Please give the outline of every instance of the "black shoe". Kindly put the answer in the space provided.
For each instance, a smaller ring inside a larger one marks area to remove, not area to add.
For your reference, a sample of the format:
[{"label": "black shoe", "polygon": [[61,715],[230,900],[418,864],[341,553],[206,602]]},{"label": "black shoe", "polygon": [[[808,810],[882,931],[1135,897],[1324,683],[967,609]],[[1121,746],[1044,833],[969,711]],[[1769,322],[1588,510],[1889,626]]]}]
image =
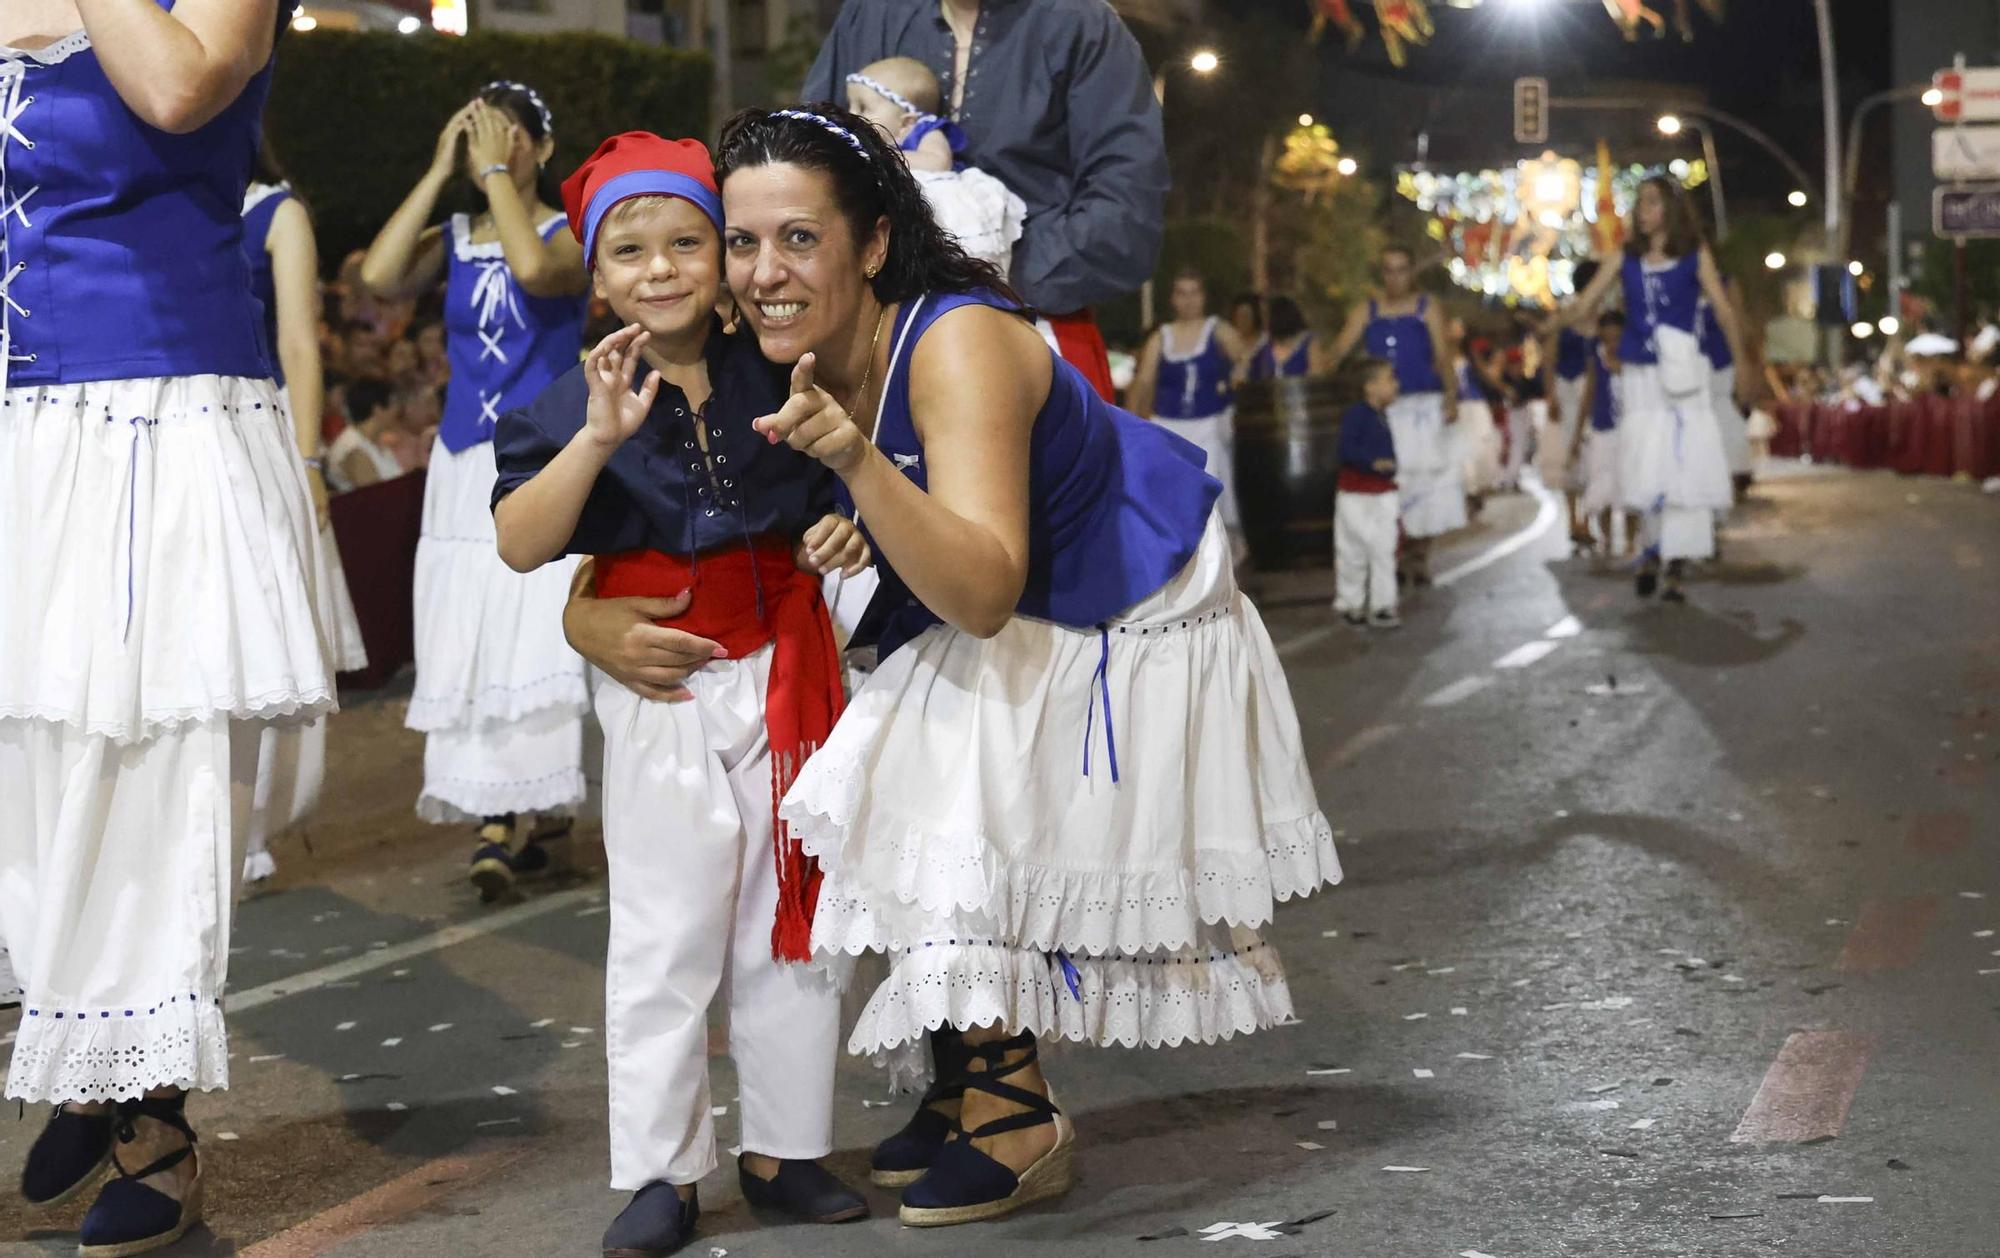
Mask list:
[{"label": "black shoe", "polygon": [[110,1161],[115,1129],[114,1113],[80,1114],[59,1106],[31,1147],[22,1171],[21,1194],[31,1206],[51,1207],[65,1203],[86,1189]]},{"label": "black shoe", "polygon": [[[1026,1112],[994,1120],[970,1131],[953,1122],[954,1137],[943,1146],[928,1173],[904,1190],[899,1218],[906,1227],[943,1226],[987,1220],[1007,1215],[1030,1203],[1062,1195],[1073,1185],[1073,1126],[1053,1100],[1002,1081],[1039,1059],[1034,1036],[1025,1033],[968,1049],[973,1058],[989,1063],[986,1071],[966,1071],[965,1089],[985,1092],[1028,1108]],[[1019,1174],[973,1146],[974,1139],[1045,1125],[1057,1128],[1054,1146]],[[1025,1049],[1020,1060],[1003,1065],[1008,1054]]]},{"label": "black shoe", "polygon": [[1342,619],[1347,625],[1358,628],[1366,626],[1367,618],[1359,612],[1350,611],[1342,614]]},{"label": "black shoe", "polygon": [[698,1192],[683,1202],[673,1185],[658,1180],[639,1190],[606,1231],[601,1242],[603,1258],[663,1258],[686,1245],[693,1237],[700,1213]]},{"label": "black shoe", "polygon": [[778,1174],[766,1181],[747,1170],[743,1157],[738,1157],[739,1181],[744,1198],[753,1209],[779,1212],[797,1221],[826,1224],[843,1223],[868,1217],[869,1209],[865,1199],[834,1176],[816,1161],[781,1159]]},{"label": "black shoe", "polygon": [[494,903],[512,889],[514,876],[513,857],[506,842],[512,837],[513,816],[484,818],[477,832],[469,873],[470,880],[479,891],[482,903]]},{"label": "black shoe", "polygon": [[934,1104],[962,1099],[965,1089],[963,1074],[970,1059],[959,1033],[948,1029],[931,1032],[930,1043],[934,1081],[905,1127],[876,1145],[871,1157],[871,1181],[882,1188],[902,1188],[916,1181],[929,1169],[951,1133],[952,1119],[930,1107]]},{"label": "black shoe", "polygon": [[1687,597],[1681,586],[1677,583],[1668,583],[1660,594],[1661,603],[1682,604],[1687,603]]},{"label": "black shoe", "polygon": [[567,862],[567,842],[571,833],[571,824],[565,819],[559,825],[531,833],[520,849],[510,857],[510,869],[515,876],[533,877],[561,870]]},{"label": "black shoe", "polygon": [[182,1198],[178,1201],[140,1181],[171,1169],[195,1156],[195,1135],[184,1117],[185,1095],[173,1098],[152,1098],[118,1103],[116,1110],[116,1138],[121,1145],[136,1139],[135,1121],[141,1117],[150,1118],[181,1131],[188,1144],[133,1172],[114,1162],[116,1177],[106,1184],[84,1218],[79,1233],[78,1258],[126,1258],[174,1244],[201,1220],[204,1184],[199,1162]]},{"label": "black shoe", "polygon": [[1635,577],[1635,593],[1642,599],[1651,597],[1658,588],[1659,580],[1658,570],[1651,566],[1641,567]]}]

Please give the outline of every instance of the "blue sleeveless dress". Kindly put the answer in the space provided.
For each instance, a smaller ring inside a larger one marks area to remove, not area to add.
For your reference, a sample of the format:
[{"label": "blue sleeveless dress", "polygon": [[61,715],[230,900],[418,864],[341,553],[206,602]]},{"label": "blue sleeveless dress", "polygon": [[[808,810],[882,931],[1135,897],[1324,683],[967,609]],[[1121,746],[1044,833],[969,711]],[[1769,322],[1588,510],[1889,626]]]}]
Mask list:
[{"label": "blue sleeveless dress", "polygon": [[334,707],[332,675],[313,607],[319,546],[304,471],[272,381],[241,247],[241,214],[271,70],[267,64],[213,120],[185,135],[166,134],[142,121],[113,89],[84,30],[36,50],[0,48],[0,536],[0,831],[0,994],[25,1006],[6,1086],[9,1097],[38,1101],[124,1099],[158,1085],[227,1086],[228,1048],[218,1001],[227,978],[233,846],[248,825],[247,803],[259,732],[271,720],[304,720]]},{"label": "blue sleeveless dress", "polygon": [[1386,411],[1397,454],[1399,507],[1403,532],[1413,539],[1429,538],[1464,527],[1467,522],[1464,488],[1453,429],[1443,419],[1443,385],[1436,368],[1435,347],[1426,320],[1428,296],[1419,296],[1414,311],[1396,316],[1382,313],[1377,302],[1370,299],[1363,341],[1369,353],[1390,361],[1396,373],[1401,393]]},{"label": "blue sleeveless dress", "polygon": [[[1714,553],[1714,519],[1733,504],[1733,484],[1714,403],[1711,366],[1702,352],[1698,333],[1701,299],[1698,252],[1655,266],[1628,255],[1622,269],[1627,325],[1620,343],[1623,412],[1619,421],[1620,488],[1630,509],[1641,512],[1645,545],[1667,560],[1704,558]],[[1691,379],[1676,382],[1677,373]]]},{"label": "blue sleeveless dress", "polygon": [[1748,420],[1735,399],[1736,365],[1726,337],[1711,305],[1704,299],[1699,305],[1697,319],[1697,336],[1705,356],[1713,369],[1710,382],[1711,406],[1718,424],[1726,459],[1732,475],[1748,474],[1753,468],[1748,433]]},{"label": "blue sleeveless dress", "polygon": [[1237,529],[1239,520],[1233,473],[1233,364],[1216,339],[1217,317],[1206,319],[1196,347],[1176,355],[1170,344],[1171,324],[1162,328],[1152,418],[1202,450],[1207,471],[1222,484],[1220,504],[1224,526]]},{"label": "blue sleeveless dress", "polygon": [[289,186],[252,183],[244,201],[242,251],[250,275],[251,291],[259,306],[264,347],[274,379],[282,389],[286,383],[278,349],[278,322],[274,276],[268,248],[268,238],[277,212],[282,205],[294,197]]},{"label": "blue sleeveless dress", "polygon": [[[912,1067],[928,1028],[1000,1018],[1011,1028],[1103,1044],[1207,1042],[1283,1022],[1292,1006],[1277,957],[1257,934],[1278,902],[1338,880],[1339,864],[1302,757],[1297,722],[1282,671],[1256,609],[1235,588],[1227,538],[1214,507],[1219,489],[1187,442],[1101,401],[1080,374],[1052,353],[1052,385],[1029,444],[1029,578],[1014,619],[985,641],[938,622],[894,575],[895,556],[877,551],[887,597],[901,600],[881,661],[780,808],[826,874],[814,932],[816,951],[829,956],[888,950],[892,971],[859,1020],[849,1046]],[[1006,307],[988,294],[932,295],[898,312],[875,440],[908,478],[924,486],[926,453],[909,408],[909,365],[926,332],[966,306]]]},{"label": "blue sleeveless dress", "polygon": [[1306,333],[1281,362],[1277,361],[1274,344],[1267,338],[1253,354],[1249,374],[1251,379],[1266,380],[1288,378],[1303,378],[1309,374],[1313,341],[1312,334]]},{"label": "blue sleeveless dress", "polygon": [[[414,581],[416,678],[405,724],[426,734],[425,775],[416,810],[426,820],[452,824],[508,813],[572,811],[584,799],[580,722],[587,703],[584,664],[562,637],[561,614],[577,558],[560,559],[527,574],[515,573],[500,560],[490,504],[497,473],[492,435],[500,413],[526,404],[580,361],[585,298],[533,298],[515,280],[499,242],[474,243],[468,216],[458,214],[446,226],[447,269],[444,315],[451,380],[428,474]],[[544,241],[565,225],[559,214],[538,226]]]}]

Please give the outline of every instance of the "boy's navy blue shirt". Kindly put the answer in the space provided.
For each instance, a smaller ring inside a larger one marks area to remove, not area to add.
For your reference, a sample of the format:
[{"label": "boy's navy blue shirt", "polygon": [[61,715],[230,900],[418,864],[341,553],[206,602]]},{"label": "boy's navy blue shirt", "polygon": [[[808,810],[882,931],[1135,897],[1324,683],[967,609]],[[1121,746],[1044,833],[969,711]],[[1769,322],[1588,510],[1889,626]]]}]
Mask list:
[{"label": "boy's navy blue shirt", "polygon": [[1338,461],[1343,473],[1351,471],[1382,480],[1385,487],[1393,487],[1393,472],[1386,477],[1375,468],[1377,461],[1396,462],[1396,452],[1391,431],[1382,413],[1365,402],[1356,402],[1344,412],[1340,421],[1337,454]]},{"label": "boy's navy blue shirt", "polygon": [[[750,426],[754,419],[780,410],[789,395],[788,370],[765,360],[751,334],[725,335],[718,324],[711,332],[705,349],[712,393],[702,415],[696,416],[680,389],[663,381],[651,411],[637,432],[613,453],[595,482],[564,554],[595,554],[650,549],[683,556],[704,553],[764,532],[795,538],[835,507],[834,476],[821,463],[783,444],[772,444]],[[542,470],[585,425],[589,391],[582,364],[553,381],[531,404],[500,416],[493,441],[498,472],[492,499],[494,504]],[[696,440],[695,422],[707,429],[708,462]]]}]

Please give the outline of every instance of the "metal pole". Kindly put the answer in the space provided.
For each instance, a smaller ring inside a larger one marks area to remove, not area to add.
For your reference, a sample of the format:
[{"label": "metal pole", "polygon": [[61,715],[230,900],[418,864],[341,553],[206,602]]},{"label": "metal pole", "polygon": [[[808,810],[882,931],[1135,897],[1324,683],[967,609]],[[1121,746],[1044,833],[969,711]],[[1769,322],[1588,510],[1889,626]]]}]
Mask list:
[{"label": "metal pole", "polygon": [[1928,85],[1908,85],[1878,92],[1864,99],[1853,112],[1847,133],[1842,196],[1843,210],[1839,240],[1835,253],[1837,258],[1845,259],[1851,256],[1855,199],[1858,191],[1858,168],[1865,121],[1872,111],[1893,101],[1920,98]]},{"label": "metal pole", "polygon": [[1900,202],[1892,199],[1887,206],[1888,298],[1888,314],[1895,317],[1900,321],[1902,314],[1900,299],[1904,284],[1903,265],[1902,218]]},{"label": "metal pole", "polygon": [[[1840,192],[1840,119],[1838,111],[1838,90],[1834,35],[1828,0],[1814,0],[1819,42],[1824,130],[1825,220],[1825,236],[1828,249],[1836,249],[1842,240],[1843,219]],[[1841,333],[1840,329],[1828,329],[1826,340],[1827,361],[1837,367],[1840,361]],[[1841,264],[1845,260],[1837,254],[1833,261]]]},{"label": "metal pole", "polygon": [[1812,188],[1813,181],[1800,164],[1780,147],[1768,134],[1751,124],[1726,112],[1701,104],[1667,102],[1630,97],[1579,97],[1575,98],[1551,98],[1549,108],[1588,109],[1639,109],[1655,112],[1672,112],[1682,116],[1714,121],[1734,129],[1770,153],[1795,179],[1802,190]]},{"label": "metal pole", "polygon": [[1722,171],[1711,129],[1707,127],[1698,127],[1697,131],[1702,141],[1704,156],[1708,169],[1714,209],[1716,237],[1718,243],[1726,239],[1728,232],[1728,224]]}]

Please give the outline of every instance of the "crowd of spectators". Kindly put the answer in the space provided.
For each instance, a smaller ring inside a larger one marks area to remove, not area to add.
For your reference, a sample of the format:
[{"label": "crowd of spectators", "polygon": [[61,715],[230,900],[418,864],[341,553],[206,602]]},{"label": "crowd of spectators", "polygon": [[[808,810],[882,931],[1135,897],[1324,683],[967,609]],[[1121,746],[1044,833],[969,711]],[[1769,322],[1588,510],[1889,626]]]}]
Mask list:
[{"label": "crowd of spectators", "polygon": [[361,250],[348,255],[336,279],[323,286],[319,335],[326,387],[323,442],[327,455],[327,480],[335,492],[357,488],[421,468],[426,465],[442,409],[445,384],[449,375],[439,297],[435,294],[412,300],[385,300],[367,293],[359,281]]}]

